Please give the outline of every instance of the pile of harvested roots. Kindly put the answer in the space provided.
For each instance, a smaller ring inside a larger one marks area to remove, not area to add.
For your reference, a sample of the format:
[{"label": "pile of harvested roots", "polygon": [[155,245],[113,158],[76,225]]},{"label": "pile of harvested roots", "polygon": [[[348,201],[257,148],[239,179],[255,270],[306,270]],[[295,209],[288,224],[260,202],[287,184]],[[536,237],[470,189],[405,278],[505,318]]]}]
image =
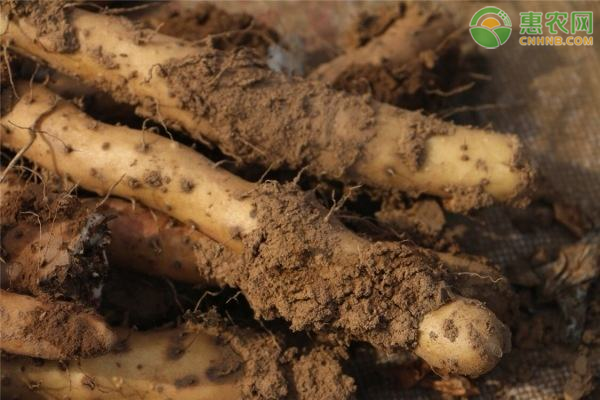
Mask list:
[{"label": "pile of harvested roots", "polygon": [[[355,47],[302,75],[273,64],[273,49],[288,53],[277,32],[245,15],[231,15],[206,4],[190,15],[173,6],[112,8],[103,3],[10,0],[2,3],[2,109],[0,130],[2,145],[2,292],[0,302],[3,396],[21,398],[126,399],[353,399],[357,385],[345,368],[351,346],[362,346],[377,354],[402,354],[411,360],[419,359],[439,376],[478,376],[492,370],[511,348],[511,323],[516,315],[516,296],[501,270],[484,259],[463,255],[455,245],[437,246],[421,235],[442,211],[459,213],[499,203],[521,208],[529,202],[535,174],[516,136],[447,122],[425,113],[396,107],[411,103],[423,107],[427,85],[436,80],[433,65],[454,50],[448,40],[455,30],[439,9],[404,3],[376,19],[363,19]],[[413,212],[432,208],[418,224],[396,225],[395,212],[407,217],[407,203]]]}]

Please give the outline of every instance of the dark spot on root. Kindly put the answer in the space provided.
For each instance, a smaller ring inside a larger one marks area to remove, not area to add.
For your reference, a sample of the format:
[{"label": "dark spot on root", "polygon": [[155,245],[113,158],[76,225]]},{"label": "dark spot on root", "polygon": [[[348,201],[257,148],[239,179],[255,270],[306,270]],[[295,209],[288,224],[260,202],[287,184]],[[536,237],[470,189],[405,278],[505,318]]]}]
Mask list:
[{"label": "dark spot on root", "polygon": [[194,375],[188,375],[181,378],[175,380],[174,385],[178,388],[183,388],[197,385],[199,382],[198,376]]},{"label": "dark spot on root", "polygon": [[128,177],[126,181],[127,184],[130,188],[135,189],[139,188],[141,185],[140,181],[137,179],[132,177]]},{"label": "dark spot on root", "polygon": [[476,169],[481,170],[487,172],[488,170],[487,164],[485,160],[481,159],[478,159],[475,164]]},{"label": "dark spot on root", "polygon": [[192,191],[194,189],[195,185],[192,181],[185,178],[182,178],[180,182],[180,185],[181,189],[184,193],[188,193]]},{"label": "dark spot on root", "polygon": [[162,186],[163,182],[163,179],[159,171],[147,171],[144,177],[144,182],[151,186],[152,187],[158,187]]},{"label": "dark spot on root", "polygon": [[137,145],[136,146],[136,150],[142,153],[144,153],[148,151],[150,147],[151,146],[145,143],[141,143]]},{"label": "dark spot on root", "polygon": [[125,353],[129,351],[130,349],[127,339],[125,339],[117,342],[115,346],[113,347],[112,352],[115,353]]},{"label": "dark spot on root", "polygon": [[454,359],[443,360],[442,365],[443,365],[445,370],[449,373],[456,373],[458,370],[458,360]]},{"label": "dark spot on root", "polygon": [[470,159],[468,155],[464,154],[461,156],[461,160],[464,161],[468,161]]},{"label": "dark spot on root", "polygon": [[454,323],[455,322],[451,319],[445,319],[443,325],[443,336],[452,342],[454,342],[458,336],[458,329]]},{"label": "dark spot on root", "polygon": [[[208,380],[212,382],[217,382],[222,379],[232,374],[238,372],[242,365],[237,358],[228,358],[215,363],[206,369],[205,375]],[[217,345],[223,345],[221,343]]]},{"label": "dark spot on root", "polygon": [[241,230],[239,227],[235,226],[231,228],[230,229],[230,237],[233,239],[241,239]]},{"label": "dark spot on root", "polygon": [[82,377],[81,382],[82,385],[90,389],[90,390],[94,390],[96,385],[93,379],[93,378],[90,377],[86,375]]},{"label": "dark spot on root", "polygon": [[94,168],[91,168],[90,170],[90,174],[92,177],[96,177],[98,175],[98,171]]},{"label": "dark spot on root", "polygon": [[433,340],[437,340],[438,336],[434,331],[430,331],[429,333],[429,337]]},{"label": "dark spot on root", "polygon": [[104,142],[101,147],[103,151],[104,150],[108,150],[110,147],[110,143],[108,142]]},{"label": "dark spot on root", "polygon": [[170,346],[167,350],[167,358],[170,360],[177,360],[181,358],[185,353],[185,349],[179,345],[172,345],[174,346]]}]

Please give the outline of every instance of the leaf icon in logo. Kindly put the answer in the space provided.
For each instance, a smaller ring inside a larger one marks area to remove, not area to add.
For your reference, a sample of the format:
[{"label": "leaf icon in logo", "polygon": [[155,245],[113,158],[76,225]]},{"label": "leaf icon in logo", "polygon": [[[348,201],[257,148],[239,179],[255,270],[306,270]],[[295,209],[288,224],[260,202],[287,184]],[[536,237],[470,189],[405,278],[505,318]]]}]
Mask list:
[{"label": "leaf icon in logo", "polygon": [[[501,43],[505,43],[500,41],[499,37],[487,28],[483,27],[471,27],[470,30],[471,35],[475,41],[483,47],[491,49],[499,47]],[[509,38],[507,35],[505,40]],[[500,29],[499,27],[495,29]]]},{"label": "leaf icon in logo", "polygon": [[502,26],[501,26],[494,28],[493,31],[498,37],[500,41],[501,46],[502,45],[507,41],[510,36],[511,32],[511,28]]}]

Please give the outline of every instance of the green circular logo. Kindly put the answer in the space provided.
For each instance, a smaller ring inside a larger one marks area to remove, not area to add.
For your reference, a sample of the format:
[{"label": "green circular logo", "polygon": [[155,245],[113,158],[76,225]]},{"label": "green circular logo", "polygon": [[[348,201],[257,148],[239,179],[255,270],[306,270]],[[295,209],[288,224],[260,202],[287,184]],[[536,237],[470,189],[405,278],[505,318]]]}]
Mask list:
[{"label": "green circular logo", "polygon": [[485,48],[490,49],[496,48],[506,43],[511,34],[512,24],[510,19],[506,13],[497,7],[485,7],[476,12],[472,18],[470,24],[470,33],[476,43]]}]

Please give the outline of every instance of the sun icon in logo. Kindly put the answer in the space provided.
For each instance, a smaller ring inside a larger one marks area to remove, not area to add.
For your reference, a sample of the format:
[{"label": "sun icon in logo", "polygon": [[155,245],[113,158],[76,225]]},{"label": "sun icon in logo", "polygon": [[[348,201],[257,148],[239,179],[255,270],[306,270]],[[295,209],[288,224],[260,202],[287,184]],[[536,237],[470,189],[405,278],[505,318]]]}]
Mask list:
[{"label": "sun icon in logo", "polygon": [[474,14],[470,24],[470,33],[476,43],[485,48],[492,49],[496,48],[506,43],[511,34],[512,24],[507,14],[497,7],[485,7]]}]

